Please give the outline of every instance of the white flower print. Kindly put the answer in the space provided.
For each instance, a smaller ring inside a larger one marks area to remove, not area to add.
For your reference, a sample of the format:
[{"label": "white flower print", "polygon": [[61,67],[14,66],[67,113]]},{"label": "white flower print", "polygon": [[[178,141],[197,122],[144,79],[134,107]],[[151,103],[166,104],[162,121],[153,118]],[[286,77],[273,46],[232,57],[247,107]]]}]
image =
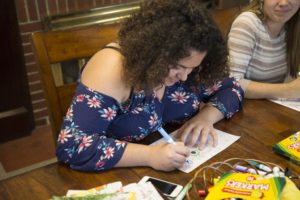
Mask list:
[{"label": "white flower print", "polygon": [[194,100],[192,105],[193,109],[198,109],[199,105],[200,104],[198,100]]},{"label": "white flower print", "polygon": [[211,87],[207,88],[205,93],[208,95],[210,95],[216,91],[221,87],[221,82],[219,82],[219,83],[214,85]]},{"label": "white flower print", "polygon": [[73,110],[72,106],[70,107],[69,107],[67,112],[66,115],[66,119],[70,121],[72,121],[73,114]]},{"label": "white flower print", "polygon": [[90,106],[89,107],[93,108],[91,107],[96,108],[100,108],[101,104],[99,100],[94,97],[92,99],[88,99],[88,103],[86,103]]},{"label": "white flower print", "polygon": [[63,144],[69,140],[67,139],[72,137],[72,135],[70,133],[70,129],[66,128],[66,129],[61,130],[60,135],[59,133],[58,139],[57,141]]},{"label": "white flower print", "polygon": [[101,115],[101,117],[105,118],[109,121],[113,120],[113,119],[116,115],[116,111],[109,107],[106,109],[102,109],[104,110],[100,112],[104,114]]},{"label": "white flower print", "polygon": [[84,98],[84,96],[85,95],[81,94],[77,96],[76,99],[77,102],[83,102]]},{"label": "white flower print", "polygon": [[138,114],[143,111],[143,108],[139,107],[136,107],[135,109],[131,111],[132,113],[137,114]]},{"label": "white flower print", "polygon": [[81,144],[79,146],[78,153],[79,153],[85,148],[90,146],[93,141],[91,138],[93,137],[91,136],[84,136],[82,139]]},{"label": "white flower print", "polygon": [[234,80],[232,81],[234,86],[240,87],[240,85],[238,81]]},{"label": "white flower print", "polygon": [[104,150],[105,158],[110,159],[112,157],[113,157],[114,152],[114,148],[110,147],[108,147]]},{"label": "white flower print", "polygon": [[124,147],[126,143],[125,141],[121,141],[117,140],[116,142],[116,146],[120,148],[120,147]]},{"label": "white flower print", "polygon": [[177,91],[173,94],[171,94],[172,100],[173,101],[178,102],[183,104],[184,103],[188,101],[186,100],[190,97],[187,95],[186,96],[186,92],[179,92]]},{"label": "white flower print", "polygon": [[242,97],[239,91],[234,88],[232,88],[232,91],[238,96],[240,103],[242,101]]},{"label": "white flower print", "polygon": [[148,121],[150,125],[150,126],[154,126],[157,122],[158,121],[158,117],[156,113],[154,115],[150,116],[150,120]]}]

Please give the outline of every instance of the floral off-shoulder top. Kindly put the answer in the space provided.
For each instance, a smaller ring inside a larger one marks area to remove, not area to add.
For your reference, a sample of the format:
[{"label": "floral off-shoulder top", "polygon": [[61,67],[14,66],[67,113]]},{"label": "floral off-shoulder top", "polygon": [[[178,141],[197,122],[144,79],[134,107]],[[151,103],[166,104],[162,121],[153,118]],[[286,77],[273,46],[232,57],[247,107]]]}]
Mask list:
[{"label": "floral off-shoulder top", "polygon": [[121,158],[128,142],[137,142],[154,132],[161,126],[170,122],[182,122],[190,118],[198,112],[200,102],[209,102],[223,113],[226,118],[231,118],[233,114],[241,110],[241,104],[244,94],[241,88],[233,78],[228,78],[210,88],[201,85],[197,88],[190,87],[185,83],[177,83],[172,86],[166,88],[163,98],[159,101],[154,94],[149,95],[145,95],[144,91],[133,91],[126,105],[120,105],[115,99],[111,97],[93,90],[80,83],[66,115],[57,142],[58,142],[56,154],[59,161],[69,164],[71,168],[84,171],[99,171],[112,168]]}]

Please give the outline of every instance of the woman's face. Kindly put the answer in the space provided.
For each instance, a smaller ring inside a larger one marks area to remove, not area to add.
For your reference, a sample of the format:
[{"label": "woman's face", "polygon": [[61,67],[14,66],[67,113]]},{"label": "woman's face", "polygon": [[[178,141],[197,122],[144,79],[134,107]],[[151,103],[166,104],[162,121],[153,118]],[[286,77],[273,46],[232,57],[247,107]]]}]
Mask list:
[{"label": "woman's face", "polygon": [[184,58],[178,61],[178,63],[174,66],[170,66],[169,74],[168,75],[165,79],[164,83],[166,86],[170,86],[175,84],[177,82],[182,81],[186,81],[189,74],[196,68],[200,67],[200,65],[202,61],[206,55],[206,52],[199,52],[195,50],[191,50],[190,52],[190,56]]},{"label": "woman's face", "polygon": [[268,20],[269,20],[276,23],[285,23],[298,11],[300,4],[300,0],[264,0],[264,6],[263,8]]}]

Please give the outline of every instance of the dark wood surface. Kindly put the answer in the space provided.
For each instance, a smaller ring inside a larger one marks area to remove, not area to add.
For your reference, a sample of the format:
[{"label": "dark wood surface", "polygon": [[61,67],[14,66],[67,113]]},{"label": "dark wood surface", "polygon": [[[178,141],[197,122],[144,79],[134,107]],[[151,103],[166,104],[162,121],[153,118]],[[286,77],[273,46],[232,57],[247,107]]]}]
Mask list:
[{"label": "dark wood surface", "polygon": [[[244,109],[233,117],[231,120],[223,120],[215,125],[216,128],[226,132],[241,136],[240,139],[228,148],[215,156],[201,166],[207,165],[217,161],[223,161],[233,157],[257,159],[267,162],[272,162],[278,164],[283,167],[289,167],[295,171],[300,172],[300,167],[288,161],[289,160],[272,152],[272,145],[276,143],[300,129],[300,112],[295,111],[266,100],[246,100],[244,103]],[[192,177],[196,170],[188,174],[177,170],[172,172],[166,172],[156,171],[147,167],[120,168],[98,173],[88,173],[75,171],[70,169],[64,165],[56,163],[3,181],[0,184],[0,199],[48,199],[55,195],[64,195],[68,189],[87,189],[104,184],[116,181],[120,181],[125,185],[133,182],[137,182],[145,175],[156,177],[183,185],[185,185]],[[192,199],[198,199],[195,193],[190,192]],[[295,183],[300,187],[299,180]],[[222,138],[219,138],[219,142],[222,142]]]}]

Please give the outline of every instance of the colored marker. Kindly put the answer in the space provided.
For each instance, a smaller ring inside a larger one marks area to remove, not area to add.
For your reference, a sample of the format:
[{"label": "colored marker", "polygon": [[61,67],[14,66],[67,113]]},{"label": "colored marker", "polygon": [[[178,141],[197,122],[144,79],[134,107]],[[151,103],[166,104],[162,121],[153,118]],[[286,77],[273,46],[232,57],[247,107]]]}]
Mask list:
[{"label": "colored marker", "polygon": [[275,166],[274,168],[273,166],[273,173],[274,177],[279,177],[280,175],[280,173],[279,175],[280,171],[279,167]]},{"label": "colored marker", "polygon": [[249,163],[253,165],[257,168],[266,172],[272,172],[272,169],[269,167],[260,163],[258,163],[252,160],[248,160]]},{"label": "colored marker", "polygon": [[285,174],[285,176],[290,177],[292,174],[292,169],[288,167],[286,167],[284,172]]},{"label": "colored marker", "polygon": [[199,197],[206,197],[207,195],[206,191],[204,190],[198,190]]},{"label": "colored marker", "polygon": [[236,171],[247,173],[246,172],[248,173],[255,174],[265,175],[266,173],[266,172],[258,170],[252,169],[253,168],[248,168],[244,166],[239,165],[235,165],[234,168]]},{"label": "colored marker", "polygon": [[175,144],[175,142],[165,130],[161,127],[158,129],[158,131],[168,143],[173,144]]}]

